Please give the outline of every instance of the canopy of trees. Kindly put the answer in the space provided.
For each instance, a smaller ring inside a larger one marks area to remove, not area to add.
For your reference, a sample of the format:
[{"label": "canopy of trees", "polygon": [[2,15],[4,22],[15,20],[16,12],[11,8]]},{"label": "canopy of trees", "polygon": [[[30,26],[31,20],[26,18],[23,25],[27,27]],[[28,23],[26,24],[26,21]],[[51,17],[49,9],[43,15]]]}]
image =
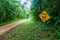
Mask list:
[{"label": "canopy of trees", "polygon": [[8,20],[13,20],[15,18],[20,18],[24,16],[24,11],[20,3],[20,1],[14,0],[0,0],[0,23],[3,22],[10,21]]}]

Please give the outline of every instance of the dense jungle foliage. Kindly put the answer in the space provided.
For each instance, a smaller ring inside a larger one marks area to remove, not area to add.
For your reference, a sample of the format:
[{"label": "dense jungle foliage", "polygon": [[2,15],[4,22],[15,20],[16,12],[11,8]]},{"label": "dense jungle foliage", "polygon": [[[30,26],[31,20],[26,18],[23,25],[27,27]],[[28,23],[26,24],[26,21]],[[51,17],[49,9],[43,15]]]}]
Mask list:
[{"label": "dense jungle foliage", "polygon": [[[59,4],[59,0],[55,1],[57,0],[31,0],[32,6],[31,4],[31,9],[30,14],[33,14],[34,19],[38,21],[39,19],[41,21],[39,17],[38,16],[41,12],[45,10],[51,18],[49,21],[46,21],[46,24],[51,25],[51,24],[56,25],[58,23],[59,17],[59,8],[60,10],[59,6],[60,2]],[[4,22],[15,19],[16,18],[24,18],[25,16],[25,9],[24,11],[23,7],[20,2],[22,0],[0,0],[0,23],[3,22]],[[53,22],[52,23],[52,21],[53,21]]]},{"label": "dense jungle foliage", "polygon": [[20,1],[14,0],[0,0],[0,23],[5,22],[7,21],[16,19],[21,18],[19,19],[24,18],[24,11],[21,5],[20,6]]},{"label": "dense jungle foliage", "polygon": [[[41,21],[38,15],[43,11],[45,10],[51,18],[50,20],[46,21],[46,24],[50,25],[54,25],[54,26],[58,23],[59,17],[59,9],[60,11],[59,5],[59,3],[60,5],[59,0],[34,0],[33,4],[31,5],[33,5],[31,9],[32,12],[35,19],[36,20],[38,21],[39,19]],[[53,21],[53,22],[52,23],[52,21]]]}]

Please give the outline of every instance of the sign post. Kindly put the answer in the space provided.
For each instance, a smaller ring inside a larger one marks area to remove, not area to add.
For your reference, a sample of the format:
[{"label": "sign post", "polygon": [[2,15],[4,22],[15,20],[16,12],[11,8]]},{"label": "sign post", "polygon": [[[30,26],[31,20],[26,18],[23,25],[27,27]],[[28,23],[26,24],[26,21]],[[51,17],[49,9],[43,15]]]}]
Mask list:
[{"label": "sign post", "polygon": [[45,27],[45,22],[49,20],[51,18],[46,11],[41,11],[43,12],[39,14],[39,18],[40,18],[43,23],[44,21],[44,25]]}]

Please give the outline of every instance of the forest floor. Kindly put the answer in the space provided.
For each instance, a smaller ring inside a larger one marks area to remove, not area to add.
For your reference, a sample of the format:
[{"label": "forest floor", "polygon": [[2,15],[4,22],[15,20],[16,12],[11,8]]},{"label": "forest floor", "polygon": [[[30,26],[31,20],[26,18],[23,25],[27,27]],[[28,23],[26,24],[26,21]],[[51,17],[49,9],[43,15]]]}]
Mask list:
[{"label": "forest floor", "polygon": [[23,19],[25,20],[20,20],[16,22],[11,23],[3,26],[0,26],[0,36],[1,36],[10,30],[18,26],[19,25],[28,21],[28,19]]}]

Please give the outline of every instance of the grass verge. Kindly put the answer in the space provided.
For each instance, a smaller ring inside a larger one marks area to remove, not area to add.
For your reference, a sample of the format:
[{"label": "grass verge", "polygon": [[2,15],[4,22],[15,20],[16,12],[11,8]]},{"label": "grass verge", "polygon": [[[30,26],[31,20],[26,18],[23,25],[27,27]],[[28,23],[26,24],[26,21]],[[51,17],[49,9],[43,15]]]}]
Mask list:
[{"label": "grass verge", "polygon": [[55,31],[57,30],[52,30],[52,28],[50,29],[49,25],[47,28],[47,26],[42,24],[40,21],[35,22],[33,21],[29,21],[31,22],[27,22],[21,25],[7,34],[4,38],[4,40],[60,40],[60,36],[59,38],[58,36]]}]

